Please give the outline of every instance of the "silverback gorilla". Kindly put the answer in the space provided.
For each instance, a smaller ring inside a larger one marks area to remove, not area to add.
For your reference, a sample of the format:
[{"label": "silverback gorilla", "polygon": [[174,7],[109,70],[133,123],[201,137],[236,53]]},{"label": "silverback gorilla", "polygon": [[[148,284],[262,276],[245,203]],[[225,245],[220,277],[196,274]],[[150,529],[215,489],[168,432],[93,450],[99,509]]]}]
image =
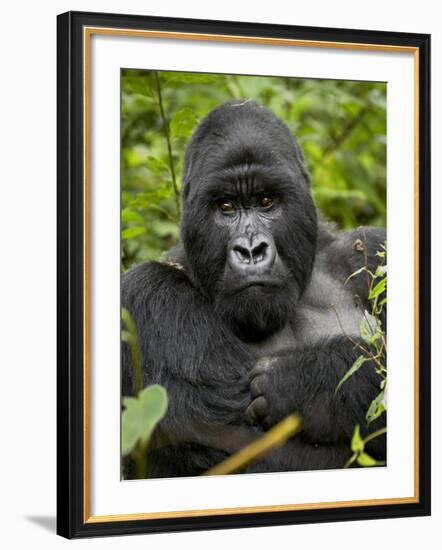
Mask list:
[{"label": "silverback gorilla", "polygon": [[[373,270],[380,260],[375,255],[386,238],[384,230],[366,227],[349,233],[337,232],[319,220],[310,194],[309,178],[299,146],[284,123],[271,112],[252,101],[225,103],[210,113],[197,127],[186,152],[182,191],[183,211],[180,242],[164,263],[148,262],[132,269],[122,277],[122,303],[135,319],[142,353],[145,385],[159,383],[167,389],[170,407],[151,444],[148,459],[149,477],[197,476],[294,411],[299,412],[304,422],[303,431],[283,446],[248,467],[246,473],[341,468],[350,455],[350,442],[355,424],[359,423],[364,434],[366,410],[379,391],[379,379],[372,364],[367,363],[335,393],[338,383],[360,354],[355,344],[360,340],[359,327],[364,308],[368,308],[366,273],[346,279],[364,265]],[[128,348],[122,344],[122,395],[133,395],[133,377]],[[376,459],[386,459],[386,439],[380,436],[370,442],[368,450]],[[125,478],[135,477],[130,460],[125,463]],[[385,425],[385,415],[374,423],[374,430]]]}]

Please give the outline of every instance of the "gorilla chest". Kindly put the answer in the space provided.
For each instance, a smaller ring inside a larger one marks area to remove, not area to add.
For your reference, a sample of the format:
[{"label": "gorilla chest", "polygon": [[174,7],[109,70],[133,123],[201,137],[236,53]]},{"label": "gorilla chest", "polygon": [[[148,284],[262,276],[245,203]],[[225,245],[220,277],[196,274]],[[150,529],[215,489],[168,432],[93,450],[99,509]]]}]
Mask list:
[{"label": "gorilla chest", "polygon": [[293,318],[282,330],[259,342],[249,344],[250,348],[258,358],[286,351],[325,343],[340,337],[346,337],[357,338],[360,334],[360,324],[363,317],[363,311],[355,302],[354,297],[350,291],[336,284],[332,278],[322,278],[319,280],[313,279],[312,283],[299,303]]},{"label": "gorilla chest", "polygon": [[290,325],[286,325],[282,330],[259,342],[249,343],[248,346],[258,359],[262,357],[268,356],[291,349],[295,349],[296,345],[295,333]]}]

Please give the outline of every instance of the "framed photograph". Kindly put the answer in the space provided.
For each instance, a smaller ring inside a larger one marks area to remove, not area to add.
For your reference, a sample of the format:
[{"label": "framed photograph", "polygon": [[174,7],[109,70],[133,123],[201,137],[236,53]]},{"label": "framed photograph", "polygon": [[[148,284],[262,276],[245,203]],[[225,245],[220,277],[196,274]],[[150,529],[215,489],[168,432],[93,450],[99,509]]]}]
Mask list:
[{"label": "framed photograph", "polygon": [[428,515],[430,510],[430,35],[418,34],[73,12],[58,16],[58,291],[58,427],[57,532],[66,538]]}]

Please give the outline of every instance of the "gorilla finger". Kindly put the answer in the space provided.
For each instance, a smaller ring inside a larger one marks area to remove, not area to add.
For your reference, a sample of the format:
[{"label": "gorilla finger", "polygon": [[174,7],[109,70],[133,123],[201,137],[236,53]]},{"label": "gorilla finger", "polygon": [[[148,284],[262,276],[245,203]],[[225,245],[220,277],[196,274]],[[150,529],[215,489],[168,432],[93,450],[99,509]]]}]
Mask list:
[{"label": "gorilla finger", "polygon": [[264,393],[264,386],[266,385],[267,381],[267,375],[259,375],[261,376],[256,376],[252,381],[250,385],[250,390],[252,397],[252,398],[256,398]]},{"label": "gorilla finger", "polygon": [[249,422],[253,424],[257,424],[258,423],[258,419],[255,414],[255,412],[252,404],[250,404],[247,408],[245,414],[246,418]]},{"label": "gorilla finger", "polygon": [[251,406],[253,410],[255,416],[259,419],[261,419],[265,417],[269,414],[269,407],[267,401],[264,396],[260,396],[258,397],[252,401]]}]

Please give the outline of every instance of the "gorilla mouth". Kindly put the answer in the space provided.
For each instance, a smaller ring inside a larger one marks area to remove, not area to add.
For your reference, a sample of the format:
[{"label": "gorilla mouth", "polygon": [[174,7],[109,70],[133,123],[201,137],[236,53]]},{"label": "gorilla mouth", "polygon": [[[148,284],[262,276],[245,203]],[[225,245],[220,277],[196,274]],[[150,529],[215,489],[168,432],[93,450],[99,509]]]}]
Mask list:
[{"label": "gorilla mouth", "polygon": [[264,290],[276,290],[281,289],[281,281],[269,280],[258,279],[256,280],[249,280],[234,289],[233,294],[237,294],[247,290],[256,288]]}]

